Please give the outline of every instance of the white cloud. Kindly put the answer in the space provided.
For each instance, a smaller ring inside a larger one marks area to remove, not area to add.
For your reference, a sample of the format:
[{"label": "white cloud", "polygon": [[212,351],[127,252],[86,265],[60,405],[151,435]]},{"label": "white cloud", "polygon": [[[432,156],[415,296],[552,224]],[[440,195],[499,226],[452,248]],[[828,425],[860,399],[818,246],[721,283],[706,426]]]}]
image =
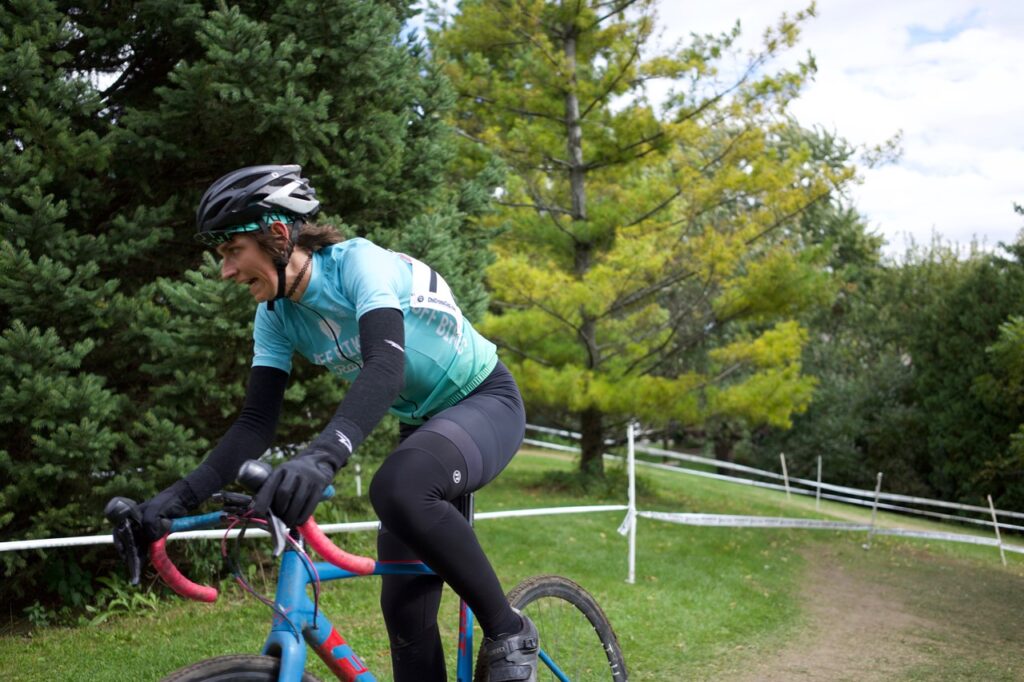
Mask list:
[{"label": "white cloud", "polygon": [[[817,17],[806,24],[802,38],[791,60],[812,51],[818,66],[818,75],[792,109],[805,125],[818,124],[834,130],[855,144],[874,145],[902,130],[904,155],[896,166],[863,170],[864,182],[852,192],[858,206],[873,226],[889,240],[888,254],[902,253],[906,233],[919,242],[929,242],[933,232],[945,239],[966,244],[975,236],[990,246],[1014,240],[1024,220],[1012,211],[1013,201],[1024,203],[1024,5],[1017,0],[988,0],[976,3],[959,0],[820,0]],[[739,18],[744,30],[743,45],[755,48],[765,27],[775,23],[784,11],[792,14],[804,6],[790,0],[720,0],[715,3],[685,3],[674,0],[661,0],[659,15],[666,39],[685,37],[690,33],[724,32]]]}]

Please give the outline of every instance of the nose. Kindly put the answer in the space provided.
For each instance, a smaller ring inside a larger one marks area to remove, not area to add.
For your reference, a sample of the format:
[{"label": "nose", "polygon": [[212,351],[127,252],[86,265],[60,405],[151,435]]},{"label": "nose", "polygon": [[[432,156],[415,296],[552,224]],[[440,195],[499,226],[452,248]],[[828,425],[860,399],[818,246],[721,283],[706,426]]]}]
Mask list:
[{"label": "nose", "polygon": [[238,269],[225,258],[221,263],[221,275],[222,279],[230,279],[234,277],[237,273]]}]

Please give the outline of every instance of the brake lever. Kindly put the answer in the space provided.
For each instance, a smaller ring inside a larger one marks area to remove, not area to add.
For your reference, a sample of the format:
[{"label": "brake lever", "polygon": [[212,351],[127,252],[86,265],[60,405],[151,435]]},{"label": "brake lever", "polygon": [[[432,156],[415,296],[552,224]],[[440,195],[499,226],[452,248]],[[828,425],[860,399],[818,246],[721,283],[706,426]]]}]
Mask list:
[{"label": "brake lever", "polygon": [[136,503],[132,499],[121,497],[115,497],[110,500],[104,510],[105,515],[114,527],[113,539],[116,550],[127,566],[131,585],[138,585],[141,580],[142,569],[148,558],[148,547],[141,540],[141,516]]},{"label": "brake lever", "polygon": [[126,520],[116,527],[113,534],[115,549],[125,562],[128,569],[130,585],[140,585],[143,564],[148,556],[148,550],[139,551],[141,546],[137,541],[135,531],[130,521]]},{"label": "brake lever", "polygon": [[225,512],[236,515],[243,515],[249,508],[253,498],[247,494],[224,491],[219,491],[213,495],[211,499],[216,503],[222,505]]},{"label": "brake lever", "polygon": [[280,556],[286,548],[288,535],[290,531],[284,522],[268,510],[267,517],[269,531],[271,535],[273,544],[273,556],[276,557]]}]

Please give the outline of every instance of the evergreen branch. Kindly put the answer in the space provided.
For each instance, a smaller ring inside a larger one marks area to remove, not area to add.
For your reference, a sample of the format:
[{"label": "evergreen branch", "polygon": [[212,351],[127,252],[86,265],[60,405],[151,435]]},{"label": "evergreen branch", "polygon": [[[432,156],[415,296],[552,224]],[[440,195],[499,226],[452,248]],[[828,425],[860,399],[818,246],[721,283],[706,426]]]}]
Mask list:
[{"label": "evergreen branch", "polygon": [[744,73],[735,81],[733,85],[727,88],[723,91],[707,99],[694,109],[676,120],[680,122],[694,118],[722,100],[728,95],[737,90],[746,83],[754,72],[767,61],[766,55],[762,55],[750,62]]},{"label": "evergreen branch", "polygon": [[[677,334],[682,322],[682,318],[678,318],[674,324],[664,325],[663,327],[671,327],[671,332],[664,342],[652,348],[646,353],[632,362],[623,372],[624,376],[632,373],[635,368],[653,356],[662,356],[666,348],[670,346]],[[650,374],[654,367],[639,373],[640,376],[645,376]]]},{"label": "evergreen branch", "polygon": [[519,13],[514,16],[510,15],[498,4],[495,8],[498,13],[504,18],[507,26],[513,27],[512,32],[522,37],[526,43],[530,44],[542,54],[555,68],[556,72],[560,72],[560,63],[550,54],[544,49],[543,45],[537,42],[532,35],[520,28],[516,27],[516,20],[518,16],[525,15],[537,20],[537,22],[543,26],[543,22],[529,14],[528,9],[519,2]]},{"label": "evergreen branch", "polygon": [[533,355],[517,347],[511,345],[503,341],[498,341],[498,344],[502,347],[524,359],[531,360],[545,367],[554,367],[554,364],[539,357]]},{"label": "evergreen branch", "polygon": [[[555,228],[570,237],[573,243],[578,245],[580,242],[577,236],[572,232],[563,226],[557,219],[555,213],[549,212],[546,215],[551,221]],[[531,198],[535,204],[539,205],[543,204],[539,193],[532,183],[528,183],[527,187]]]},{"label": "evergreen branch", "polygon": [[739,197],[723,197],[720,201],[708,204],[686,217],[680,219],[669,224],[668,227],[673,227],[681,225],[688,222],[697,223],[697,219],[706,213],[713,210],[720,208],[737,201]]},{"label": "evergreen branch", "polygon": [[580,120],[585,119],[591,110],[600,102],[604,101],[621,80],[632,63],[639,57],[640,51],[640,39],[634,42],[632,51],[626,63],[608,86],[600,95],[596,96],[580,115]]},{"label": "evergreen branch", "polygon": [[705,381],[698,385],[693,387],[691,391],[703,390],[703,389],[720,382],[743,367],[743,363],[735,363],[722,371],[716,376]]},{"label": "evergreen branch", "polygon": [[786,214],[779,218],[765,229],[747,240],[744,244],[750,245],[761,239],[761,238],[777,229],[784,223],[794,218],[825,197],[829,196],[829,192],[824,192],[809,200],[806,204]]},{"label": "evergreen branch", "polygon": [[686,347],[680,343],[672,352],[664,352],[669,347],[692,311],[696,310],[699,304],[709,301],[708,293],[711,274],[701,289],[702,295],[691,302],[687,310],[682,310],[673,317],[674,321],[670,323],[673,333],[659,346],[653,349],[644,356],[638,359],[627,368],[624,374],[629,374],[644,361],[653,356],[660,357],[658,361],[640,373],[641,376],[653,373],[665,360],[676,355]]},{"label": "evergreen branch", "polygon": [[620,2],[615,2],[609,3],[610,11],[605,15],[598,18],[590,25],[583,29],[584,31],[588,31],[597,26],[607,19],[617,14],[623,13],[627,9],[638,2],[640,0],[625,0]]},{"label": "evergreen branch", "polygon": [[501,110],[533,118],[540,118],[555,121],[561,123],[564,121],[560,118],[552,115],[520,108],[501,105],[495,100],[479,95],[462,94],[461,96],[465,98],[470,98],[477,102],[481,102],[492,105]]},{"label": "evergreen branch", "polygon": [[[568,161],[547,155],[544,155],[544,160],[549,162],[554,165],[562,167],[564,169],[572,168],[572,164]],[[543,167],[538,167],[539,169]]]},{"label": "evergreen branch", "polygon": [[495,199],[495,203],[502,206],[513,208],[527,208],[536,210],[538,213],[543,212],[553,212],[571,216],[572,215],[571,211],[555,206],[551,206],[534,203],[528,203],[506,202]]},{"label": "evergreen branch", "polygon": [[[454,128],[456,134],[464,138],[487,149],[491,148],[489,143],[475,136],[464,129],[459,127]],[[532,154],[531,150],[525,149],[520,149],[510,148],[506,150],[511,154],[525,156]],[[565,164],[565,162],[549,157],[544,157],[556,164]],[[542,166],[532,167],[538,170],[544,170]]]},{"label": "evergreen branch", "polygon": [[584,165],[583,168],[586,171],[594,170],[615,164],[622,163],[626,161],[633,161],[642,158],[656,150],[657,148],[653,146],[627,159],[621,155],[628,151],[643,144],[652,142],[664,136],[664,131],[659,131],[658,133],[641,139],[625,147],[615,150],[620,155],[609,160],[596,161]]},{"label": "evergreen branch", "polygon": [[665,208],[676,199],[684,193],[680,187],[675,192],[649,211],[623,227],[622,229],[626,229],[642,223],[657,213]]},{"label": "evergreen branch", "polygon": [[625,308],[627,308],[648,296],[685,280],[695,275],[695,272],[683,270],[672,274],[659,281],[635,291],[616,301],[606,310],[595,319],[603,319],[612,315]]},{"label": "evergreen branch", "polygon": [[718,155],[708,161],[700,169],[700,173],[704,174],[714,165],[720,163],[732,150],[741,138],[742,138],[751,132],[751,126],[746,126],[728,142]]}]

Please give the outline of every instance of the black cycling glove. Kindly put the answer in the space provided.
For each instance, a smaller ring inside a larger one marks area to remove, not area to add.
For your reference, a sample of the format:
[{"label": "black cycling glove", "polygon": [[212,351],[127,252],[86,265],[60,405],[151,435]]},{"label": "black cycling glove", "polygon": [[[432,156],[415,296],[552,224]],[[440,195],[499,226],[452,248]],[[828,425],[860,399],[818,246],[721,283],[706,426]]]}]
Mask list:
[{"label": "black cycling glove", "polygon": [[325,488],[332,482],[340,463],[336,464],[331,453],[320,451],[308,451],[276,468],[260,489],[253,501],[253,510],[256,516],[265,518],[269,509],[290,528],[303,524],[311,515],[321,499]]},{"label": "black cycling glove", "polygon": [[198,505],[198,501],[187,481],[183,479],[176,482],[153,497],[139,505],[141,516],[141,529],[143,538],[147,545],[161,538],[169,532],[171,519],[188,515],[190,510]]}]

